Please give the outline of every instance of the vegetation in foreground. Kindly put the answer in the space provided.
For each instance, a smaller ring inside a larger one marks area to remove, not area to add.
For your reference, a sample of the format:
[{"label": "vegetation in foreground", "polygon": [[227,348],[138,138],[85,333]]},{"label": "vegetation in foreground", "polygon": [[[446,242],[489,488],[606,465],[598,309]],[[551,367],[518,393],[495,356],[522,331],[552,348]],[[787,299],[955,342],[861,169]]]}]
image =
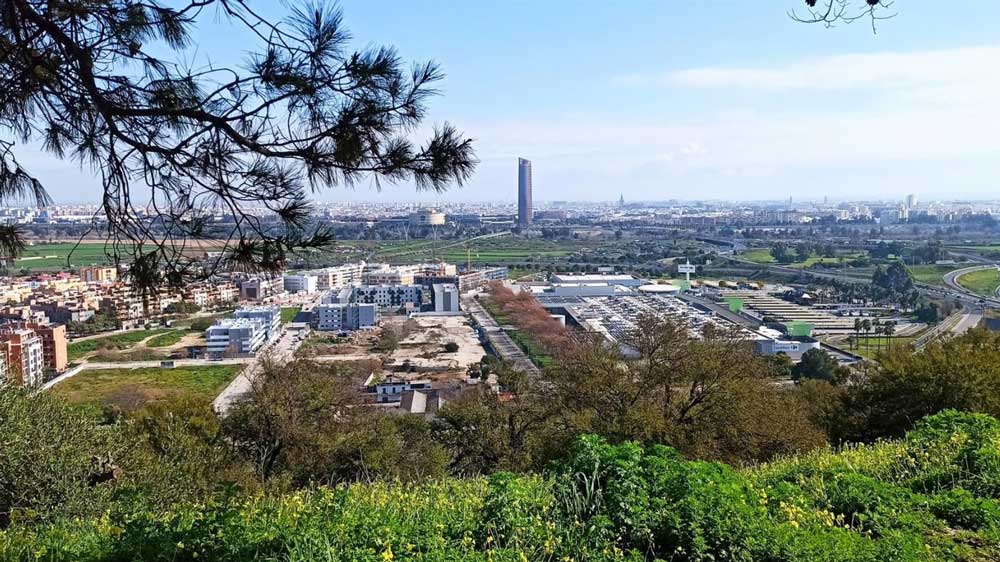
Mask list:
[{"label": "vegetation in foreground", "polygon": [[[993,560],[997,553],[998,423],[991,418],[957,411],[1000,414],[1000,336],[979,330],[914,353],[895,346],[865,373],[828,369],[825,360],[806,370],[756,355],[731,334],[710,330],[693,339],[681,324],[647,320],[631,338],[639,358],[626,361],[613,348],[584,341],[559,354],[539,379],[526,377],[497,361],[490,364],[503,393],[475,384],[443,406],[433,421],[358,407],[360,382],[370,372],[308,361],[264,365],[248,396],[220,421],[205,401],[181,394],[101,417],[54,394],[0,390],[0,560],[320,560],[327,559],[642,560]],[[870,442],[832,453],[826,443]],[[774,386],[775,376],[794,377],[800,384]]]},{"label": "vegetation in foreground", "polygon": [[92,517],[59,519],[39,525],[26,524],[31,515],[14,511],[13,525],[0,534],[0,558],[8,560],[90,561],[127,560],[366,560],[384,562],[394,560],[687,560],[852,561],[995,560],[1000,554],[1000,423],[989,416],[948,411],[924,420],[902,440],[833,451],[825,450],[740,471],[719,463],[684,460],[673,448],[625,443],[613,446],[597,436],[579,437],[569,454],[540,474],[518,475],[500,472],[487,478],[445,479],[420,484],[376,483],[311,489],[285,495],[227,493],[161,510],[149,508],[129,486],[95,485],[104,493],[123,496],[111,509]]}]

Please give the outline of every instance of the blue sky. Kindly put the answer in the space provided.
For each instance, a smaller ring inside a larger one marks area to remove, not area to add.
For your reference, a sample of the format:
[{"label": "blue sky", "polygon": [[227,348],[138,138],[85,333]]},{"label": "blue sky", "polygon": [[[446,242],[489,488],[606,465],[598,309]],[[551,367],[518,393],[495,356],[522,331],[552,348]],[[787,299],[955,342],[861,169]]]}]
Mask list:
[{"label": "blue sky", "polygon": [[[829,29],[792,22],[785,13],[803,0],[576,0],[487,2],[448,0],[343,0],[341,6],[357,45],[392,44],[405,59],[439,61],[447,75],[440,97],[432,100],[428,126],[448,120],[475,139],[482,165],[468,186],[442,194],[419,194],[405,183],[376,193],[363,186],[320,194],[323,200],[435,201],[515,200],[517,155],[533,160],[535,199],[611,200],[621,193],[629,200],[680,199],[894,198],[914,191],[927,197],[993,197],[1000,164],[1000,26],[1000,2],[899,0],[897,18],[880,23],[877,36],[865,22]],[[209,18],[194,36],[199,50],[190,57],[225,62],[243,59],[248,38]],[[87,174],[35,154],[29,158],[58,200],[79,200],[80,188],[90,189]],[[274,16],[284,12],[287,4],[257,2]]]}]

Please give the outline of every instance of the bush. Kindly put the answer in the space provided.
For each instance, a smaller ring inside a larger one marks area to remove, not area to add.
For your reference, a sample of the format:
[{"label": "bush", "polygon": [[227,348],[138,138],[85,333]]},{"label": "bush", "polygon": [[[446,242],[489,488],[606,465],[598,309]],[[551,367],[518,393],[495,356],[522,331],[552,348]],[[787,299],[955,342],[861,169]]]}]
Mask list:
[{"label": "bush", "polygon": [[459,350],[459,346],[457,343],[453,342],[447,342],[444,346],[444,348],[445,352],[450,353],[454,353],[458,351]]},{"label": "bush", "polygon": [[[632,443],[612,444],[596,436],[579,437],[567,457],[539,475],[496,474],[486,479],[433,479],[421,483],[377,482],[280,494],[210,493],[211,475],[202,460],[221,439],[209,413],[197,409],[178,420],[161,411],[137,419],[147,447],[163,458],[164,468],[145,473],[140,465],[127,493],[109,494],[110,487],[97,486],[85,502],[64,503],[48,517],[26,521],[20,518],[0,534],[0,559],[88,561],[131,560],[258,560],[470,561],[577,560],[616,562],[647,560],[757,562],[918,562],[929,561],[982,562],[1000,559],[1000,507],[992,496],[998,423],[988,416],[946,412],[923,421],[904,440],[815,452],[740,471],[719,463],[687,461],[670,447]],[[12,462],[23,467],[53,460],[51,448],[10,436],[36,432],[48,439],[55,434],[45,424],[0,424],[2,492],[9,488]],[[74,420],[46,410],[24,410],[31,401],[22,394],[0,395],[1,413],[36,414],[63,424]],[[76,465],[64,463],[65,472],[38,466],[48,479],[85,474],[78,454]],[[87,451],[65,441],[52,444]]]}]

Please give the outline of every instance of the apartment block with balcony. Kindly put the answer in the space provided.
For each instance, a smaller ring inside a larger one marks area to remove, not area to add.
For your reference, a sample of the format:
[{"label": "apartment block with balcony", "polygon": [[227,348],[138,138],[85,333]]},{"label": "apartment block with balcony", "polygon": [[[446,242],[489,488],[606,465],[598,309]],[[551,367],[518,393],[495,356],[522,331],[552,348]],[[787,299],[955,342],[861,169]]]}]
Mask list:
[{"label": "apartment block with balcony", "polygon": [[220,320],[215,324],[206,329],[205,334],[207,344],[206,351],[209,356],[214,358],[250,356],[254,354],[268,342],[267,331],[260,318],[233,318]]},{"label": "apartment block with balcony", "polygon": [[279,337],[281,329],[281,309],[277,306],[252,306],[250,307],[242,307],[236,310],[233,315],[233,319],[241,319],[256,320],[260,322],[265,334],[265,341],[273,341]]},{"label": "apartment block with balcony", "polygon": [[18,386],[31,387],[40,386],[44,381],[44,352],[41,338],[32,329],[10,327],[0,330],[0,347],[6,367],[7,379]]},{"label": "apartment block with balcony", "polygon": [[322,304],[313,309],[313,328],[322,331],[353,331],[373,328],[377,326],[380,318],[377,304],[349,303],[336,303],[334,304]]}]

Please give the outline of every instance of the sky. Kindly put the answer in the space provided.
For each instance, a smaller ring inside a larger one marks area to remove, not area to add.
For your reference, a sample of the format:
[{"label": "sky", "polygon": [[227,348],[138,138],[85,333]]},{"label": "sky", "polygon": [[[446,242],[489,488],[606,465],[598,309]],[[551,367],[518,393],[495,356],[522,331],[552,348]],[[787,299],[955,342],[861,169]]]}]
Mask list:
[{"label": "sky", "polygon": [[[420,201],[428,203],[516,200],[517,156],[532,159],[535,200],[683,200],[844,199],[893,199],[915,192],[923,198],[991,198],[997,195],[1000,152],[1000,3],[974,0],[897,0],[894,19],[879,23],[876,35],[867,21],[830,28],[792,22],[787,10],[804,6],[802,0],[512,0],[501,2],[446,0],[342,0],[340,4],[356,47],[393,44],[405,60],[438,62],[446,74],[418,140],[436,124],[450,122],[474,140],[480,164],[469,184],[442,194],[417,192],[406,182],[374,191],[365,183],[351,190],[336,188],[316,195],[322,201]],[[99,189],[88,171],[31,150],[21,158],[46,183],[57,202],[96,200]],[[184,57],[221,63],[244,60],[250,39],[208,17],[192,34],[198,48]],[[287,2],[255,2],[275,18],[288,11]]]}]

